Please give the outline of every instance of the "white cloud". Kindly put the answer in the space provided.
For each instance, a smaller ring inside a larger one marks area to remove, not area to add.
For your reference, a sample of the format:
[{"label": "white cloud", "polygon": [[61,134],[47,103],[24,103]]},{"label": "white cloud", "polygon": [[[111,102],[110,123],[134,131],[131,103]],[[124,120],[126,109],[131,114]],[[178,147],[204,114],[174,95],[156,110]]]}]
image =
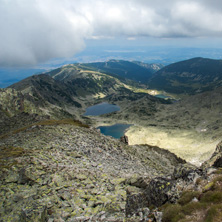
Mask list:
[{"label": "white cloud", "polygon": [[147,0],[65,0],[0,0],[0,65],[2,66],[33,64],[45,61],[51,58],[60,57],[69,57],[80,51],[84,48],[84,39],[93,38],[91,39],[112,38],[116,36],[125,36],[127,40],[143,36],[163,38],[188,37],[218,37],[222,36],[222,25],[220,22],[222,19],[222,2],[219,0],[198,0],[194,1],[188,0],[157,0],[153,1]]},{"label": "white cloud", "polygon": [[0,65],[7,65],[33,64],[47,60],[56,57],[65,57],[72,56],[73,54],[82,50],[84,46],[84,38],[91,33],[91,28],[89,23],[83,15],[74,12],[68,8],[66,4],[62,5],[62,1],[56,0],[52,1],[48,0],[0,0],[0,28],[1,32],[0,39]]}]

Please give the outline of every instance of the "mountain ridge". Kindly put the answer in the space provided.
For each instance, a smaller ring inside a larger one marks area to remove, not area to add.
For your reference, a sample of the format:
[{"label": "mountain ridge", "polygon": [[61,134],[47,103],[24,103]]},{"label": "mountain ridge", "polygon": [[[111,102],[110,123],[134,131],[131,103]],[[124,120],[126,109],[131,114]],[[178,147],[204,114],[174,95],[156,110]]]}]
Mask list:
[{"label": "mountain ridge", "polygon": [[162,68],[161,70],[157,71],[148,83],[149,87],[156,89],[161,89],[171,93],[186,94],[193,94],[205,91],[209,91],[216,88],[222,84],[222,60],[207,59],[205,58],[198,57],[186,60],[171,64]]},{"label": "mountain ridge", "polygon": [[109,60],[105,62],[89,63],[84,65],[95,68],[96,70],[108,73],[117,75],[124,79],[129,79],[146,84],[153,74],[155,72],[164,66],[160,64],[152,64],[144,63],[136,61],[115,60],[114,60]]}]

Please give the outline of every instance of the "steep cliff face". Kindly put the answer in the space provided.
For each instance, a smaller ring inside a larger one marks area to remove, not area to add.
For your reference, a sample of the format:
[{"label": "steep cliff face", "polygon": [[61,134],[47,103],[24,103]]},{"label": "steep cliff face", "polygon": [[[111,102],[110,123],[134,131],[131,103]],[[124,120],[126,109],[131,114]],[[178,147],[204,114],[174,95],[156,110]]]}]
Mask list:
[{"label": "steep cliff face", "polygon": [[205,161],[202,165],[203,168],[206,168],[212,166],[218,168],[222,168],[222,140],[217,146],[215,151],[212,155],[209,160]]}]

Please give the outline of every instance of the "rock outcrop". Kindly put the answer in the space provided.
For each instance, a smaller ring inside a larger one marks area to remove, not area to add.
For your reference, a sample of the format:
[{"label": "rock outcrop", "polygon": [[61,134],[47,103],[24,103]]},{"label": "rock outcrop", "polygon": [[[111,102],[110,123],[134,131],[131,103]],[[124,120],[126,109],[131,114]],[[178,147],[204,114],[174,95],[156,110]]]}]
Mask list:
[{"label": "rock outcrop", "polygon": [[120,140],[122,142],[128,145],[128,137],[125,135],[121,137]]},{"label": "rock outcrop", "polygon": [[[140,178],[140,182],[136,181],[133,185],[139,188],[130,193],[130,192],[127,193],[126,208],[126,217],[139,216],[144,209],[155,206],[154,207],[158,208],[166,203],[176,203],[180,196],[182,191],[188,187],[192,188],[194,189],[197,178],[200,178],[203,174],[202,170],[190,164],[186,163],[187,164],[181,164],[177,166],[172,174],[165,177],[156,177],[152,179],[152,180],[148,182]],[[137,184],[142,184],[142,186],[140,185]]]},{"label": "rock outcrop", "polygon": [[218,167],[216,168],[222,167],[222,140],[217,146],[215,151],[212,155],[210,159],[206,161],[202,164],[202,168],[205,168],[213,166],[214,167]]}]

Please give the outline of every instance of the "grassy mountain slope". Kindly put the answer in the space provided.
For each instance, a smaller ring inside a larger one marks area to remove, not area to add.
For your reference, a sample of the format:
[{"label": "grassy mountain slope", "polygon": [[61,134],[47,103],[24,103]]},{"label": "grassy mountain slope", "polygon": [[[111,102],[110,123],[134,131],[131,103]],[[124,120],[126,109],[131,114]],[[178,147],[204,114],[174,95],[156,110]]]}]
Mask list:
[{"label": "grassy mountain slope", "polygon": [[[22,111],[30,113],[37,113],[37,114],[53,116],[55,118],[60,118],[71,117],[71,115],[75,115],[76,111],[81,108],[81,104],[75,99],[75,91],[74,91],[65,85],[55,80],[49,76],[44,74],[36,75],[27,78],[11,86],[7,89],[9,93],[11,89],[18,92],[21,98],[25,98],[26,105]],[[73,112],[71,114],[68,110],[69,106],[73,108]],[[8,96],[10,97],[10,92]]]},{"label": "grassy mountain slope", "polygon": [[163,124],[167,122],[171,124],[171,126],[179,124],[185,128],[190,129],[196,127],[197,130],[209,130],[211,129],[218,130],[218,127],[222,127],[220,120],[222,116],[222,86],[212,91],[209,91],[201,93],[188,97],[169,106],[165,106],[165,107],[162,111],[160,110],[156,116],[157,120]]},{"label": "grassy mountain slope", "polygon": [[140,62],[132,62],[121,60],[110,60],[106,62],[101,62],[85,64],[89,67],[92,67],[99,71],[105,72],[109,74],[117,75],[122,78],[125,79],[129,79],[146,84],[153,74],[155,72],[161,68],[163,66],[159,64],[148,64]]},{"label": "grassy mountain slope", "polygon": [[15,89],[22,92],[22,93],[26,94],[28,93],[35,97],[40,99],[41,98],[50,103],[53,104],[62,106],[64,104],[70,104],[74,105],[78,107],[81,107],[81,105],[74,101],[73,97],[76,95],[75,91],[67,87],[66,85],[62,84],[58,81],[56,81],[48,75],[42,74],[38,75],[35,75],[30,77],[23,80],[18,83],[12,85],[10,88]]},{"label": "grassy mountain slope", "polygon": [[154,89],[165,90],[166,92],[178,94],[193,94],[214,89],[222,84],[222,60],[217,60],[201,58],[194,58],[192,59],[183,61],[172,64],[167,66],[156,72],[149,82],[149,87]]},{"label": "grassy mountain slope", "polygon": [[[130,86],[123,83],[118,79],[108,75],[86,69],[82,69],[75,65],[68,66],[65,66],[45,74],[35,75],[25,79],[13,85],[8,88],[8,98],[16,98],[20,101],[24,100],[29,102],[30,107],[24,106],[22,102],[19,107],[15,106],[15,102],[11,103],[21,111],[42,114],[47,114],[51,116],[60,118],[65,117],[75,116],[84,111],[86,104],[93,104],[98,97],[104,97],[113,93],[118,93],[118,90],[129,90]],[[2,93],[2,97],[6,100],[7,96],[4,97]],[[16,96],[9,92],[15,92]],[[4,103],[3,98],[1,103]],[[9,108],[10,104],[6,107]],[[21,106],[24,108],[19,108]]]},{"label": "grassy mountain slope", "polygon": [[93,70],[93,69],[81,64],[73,64],[75,65],[70,65],[64,66],[61,68],[48,73],[47,74],[51,76],[54,79],[65,84],[69,87],[75,90],[76,94],[80,97],[94,96],[103,97],[110,94],[118,92],[119,89],[123,89],[124,88],[128,89],[130,87],[124,83],[117,78],[116,77],[105,74],[105,73]]}]

